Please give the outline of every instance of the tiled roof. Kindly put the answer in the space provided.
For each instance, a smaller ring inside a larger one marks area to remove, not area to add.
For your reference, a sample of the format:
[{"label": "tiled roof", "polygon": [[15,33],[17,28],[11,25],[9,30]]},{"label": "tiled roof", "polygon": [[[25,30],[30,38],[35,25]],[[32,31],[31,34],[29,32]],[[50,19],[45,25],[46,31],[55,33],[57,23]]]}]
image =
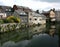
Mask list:
[{"label": "tiled roof", "polygon": [[24,11],[20,10],[15,10],[15,12],[16,12],[20,15],[27,15]]},{"label": "tiled roof", "polygon": [[46,16],[42,14],[39,14],[34,12],[32,13],[33,17],[44,17],[42,18],[46,19]]},{"label": "tiled roof", "polygon": [[8,9],[12,9],[11,8],[10,6],[0,6],[1,12],[5,12],[7,8]]}]

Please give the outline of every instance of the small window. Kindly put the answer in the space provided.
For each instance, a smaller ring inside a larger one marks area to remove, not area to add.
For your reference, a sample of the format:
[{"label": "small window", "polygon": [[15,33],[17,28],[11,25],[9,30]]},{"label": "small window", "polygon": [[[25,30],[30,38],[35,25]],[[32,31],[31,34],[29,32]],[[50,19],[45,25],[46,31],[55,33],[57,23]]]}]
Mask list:
[{"label": "small window", "polygon": [[11,11],[11,9],[8,10]]},{"label": "small window", "polygon": [[31,17],[30,20],[32,20]]},{"label": "small window", "polygon": [[37,20],[36,17],[35,20]]}]

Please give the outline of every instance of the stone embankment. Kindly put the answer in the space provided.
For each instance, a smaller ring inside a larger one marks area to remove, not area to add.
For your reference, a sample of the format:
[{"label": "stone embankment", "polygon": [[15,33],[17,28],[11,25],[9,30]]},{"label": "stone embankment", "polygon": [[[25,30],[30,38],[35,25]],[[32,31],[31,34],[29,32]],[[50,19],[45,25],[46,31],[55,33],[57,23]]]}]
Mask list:
[{"label": "stone embankment", "polygon": [[0,32],[4,32],[13,30],[18,29],[22,26],[21,25],[20,23],[7,23],[5,24],[0,24]]}]

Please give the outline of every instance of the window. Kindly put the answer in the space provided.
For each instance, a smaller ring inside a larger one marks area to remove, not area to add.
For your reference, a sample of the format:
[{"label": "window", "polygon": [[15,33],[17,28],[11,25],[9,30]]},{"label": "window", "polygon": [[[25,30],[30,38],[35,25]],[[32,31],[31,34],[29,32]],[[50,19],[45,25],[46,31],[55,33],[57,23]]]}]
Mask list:
[{"label": "window", "polygon": [[11,9],[8,10],[11,11]]},{"label": "window", "polygon": [[31,17],[30,20],[32,20]]},{"label": "window", "polygon": [[35,20],[37,20],[36,17]]}]

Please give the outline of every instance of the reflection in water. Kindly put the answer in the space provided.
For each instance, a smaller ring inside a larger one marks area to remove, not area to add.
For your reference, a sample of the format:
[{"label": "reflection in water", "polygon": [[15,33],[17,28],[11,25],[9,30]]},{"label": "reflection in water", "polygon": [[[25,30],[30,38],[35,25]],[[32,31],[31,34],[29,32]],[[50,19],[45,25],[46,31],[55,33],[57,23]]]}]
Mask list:
[{"label": "reflection in water", "polygon": [[7,41],[9,42],[4,43],[2,47],[13,47],[15,44],[15,42],[11,41]]},{"label": "reflection in water", "polygon": [[57,31],[56,29],[57,33],[58,31],[59,39],[59,47],[60,47],[60,24],[56,26]]},{"label": "reflection in water", "polygon": [[1,34],[1,43],[2,47],[58,47],[58,39],[59,41],[58,32],[58,28],[60,28],[56,25],[40,25],[42,26],[37,26],[33,27],[25,28],[18,30],[16,30],[14,31]]},{"label": "reflection in water", "polygon": [[50,29],[49,31],[49,35],[54,37],[55,29]]},{"label": "reflection in water", "polygon": [[49,33],[49,35],[54,37],[56,30],[56,25],[51,25],[49,31],[48,35]]},{"label": "reflection in water", "polygon": [[46,25],[40,25],[42,26],[37,26],[33,28],[33,32],[34,34],[37,33],[42,33],[46,28],[45,29]]},{"label": "reflection in water", "polygon": [[24,40],[16,43],[13,41],[9,41],[5,43],[4,43],[2,47],[25,47],[28,43],[30,41],[26,40]]},{"label": "reflection in water", "polygon": [[51,37],[47,34],[39,34],[38,37],[34,37],[28,45],[27,47],[58,47],[58,36],[56,34],[55,37]]}]

